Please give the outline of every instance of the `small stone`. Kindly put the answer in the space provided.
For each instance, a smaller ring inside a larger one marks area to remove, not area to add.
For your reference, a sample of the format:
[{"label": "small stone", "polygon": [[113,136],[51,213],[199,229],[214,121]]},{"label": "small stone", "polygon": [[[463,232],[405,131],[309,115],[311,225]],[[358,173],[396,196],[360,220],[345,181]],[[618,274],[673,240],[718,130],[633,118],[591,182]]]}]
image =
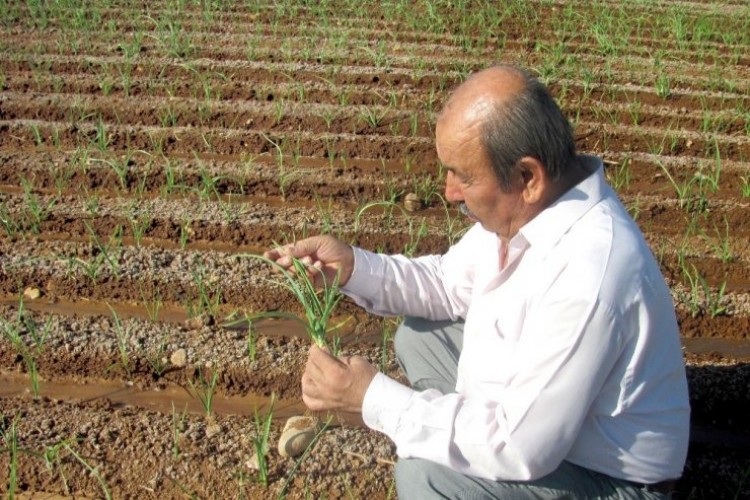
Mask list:
[{"label": "small stone", "polygon": [[278,448],[279,454],[283,457],[296,457],[302,454],[307,448],[313,440],[318,429],[318,423],[315,418],[307,416],[295,416],[288,419],[286,423],[279,439]]},{"label": "small stone", "polygon": [[183,347],[173,352],[170,358],[170,361],[173,366],[180,368],[186,366],[187,362],[187,356],[186,351]]},{"label": "small stone", "polygon": [[257,454],[253,453],[251,457],[245,462],[245,467],[246,467],[251,470],[259,470],[260,466],[259,467],[259,462]]},{"label": "small stone", "polygon": [[204,314],[191,318],[187,319],[184,323],[186,327],[190,330],[197,330],[202,328],[206,326],[211,326],[216,322],[212,316]]},{"label": "small stone", "polygon": [[407,193],[404,199],[404,206],[406,210],[410,212],[414,212],[422,208],[422,203],[418,195],[414,193]]},{"label": "small stone", "polygon": [[33,287],[26,287],[23,292],[23,296],[28,299],[33,300],[37,299],[41,297],[41,292],[39,288]]},{"label": "small stone", "polygon": [[204,326],[204,322],[200,315],[192,318],[188,318],[184,323],[185,327],[189,330],[196,330],[200,329]]},{"label": "small stone", "polygon": [[221,433],[221,427],[219,424],[215,423],[210,423],[210,424],[206,426],[206,428],[205,433],[207,438],[210,438],[220,433]]}]

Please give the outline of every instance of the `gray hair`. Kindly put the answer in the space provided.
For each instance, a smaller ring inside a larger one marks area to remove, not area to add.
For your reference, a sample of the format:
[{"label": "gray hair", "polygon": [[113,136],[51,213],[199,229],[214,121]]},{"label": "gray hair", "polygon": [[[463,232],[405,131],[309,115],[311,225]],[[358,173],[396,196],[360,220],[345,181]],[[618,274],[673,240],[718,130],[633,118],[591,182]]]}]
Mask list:
[{"label": "gray hair", "polygon": [[563,178],[575,163],[576,149],[572,127],[544,85],[525,70],[510,66],[510,70],[518,72],[524,80],[525,86],[523,90],[503,103],[498,103],[486,118],[482,128],[482,140],[485,147],[495,175],[502,189],[508,191],[511,186],[512,174],[521,158],[528,156],[538,159],[545,168],[551,181],[556,182]]}]

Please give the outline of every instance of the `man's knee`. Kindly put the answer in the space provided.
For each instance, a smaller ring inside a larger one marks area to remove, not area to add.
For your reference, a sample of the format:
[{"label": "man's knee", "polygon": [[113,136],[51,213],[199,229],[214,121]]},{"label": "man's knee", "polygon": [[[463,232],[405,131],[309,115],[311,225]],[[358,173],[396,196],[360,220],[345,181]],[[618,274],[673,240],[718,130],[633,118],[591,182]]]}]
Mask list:
[{"label": "man's knee", "polygon": [[463,330],[463,322],[446,320],[440,321],[432,321],[415,317],[406,317],[396,331],[394,339],[394,348],[397,354],[402,353],[407,355],[411,352],[422,353],[426,347],[431,350],[439,346],[441,350],[447,347],[449,351],[456,353],[460,352],[462,342],[461,337]]},{"label": "man's knee", "polygon": [[483,483],[494,484],[503,484],[490,482],[459,473],[456,471],[428,460],[415,458],[401,459],[397,462],[395,469],[396,488],[399,499],[431,499],[435,498],[458,499],[489,499],[500,498]]},{"label": "man's knee", "polygon": [[426,460],[418,459],[399,459],[395,467],[394,473],[397,493],[399,499],[410,499],[429,498],[434,497],[436,492],[433,487],[431,479],[432,475],[432,470],[435,464]]},{"label": "man's knee", "polygon": [[424,341],[424,336],[415,333],[425,330],[420,327],[420,323],[425,321],[418,318],[406,317],[396,331],[393,342],[395,351],[398,357],[403,353],[408,355],[409,352],[420,351],[420,346]]}]

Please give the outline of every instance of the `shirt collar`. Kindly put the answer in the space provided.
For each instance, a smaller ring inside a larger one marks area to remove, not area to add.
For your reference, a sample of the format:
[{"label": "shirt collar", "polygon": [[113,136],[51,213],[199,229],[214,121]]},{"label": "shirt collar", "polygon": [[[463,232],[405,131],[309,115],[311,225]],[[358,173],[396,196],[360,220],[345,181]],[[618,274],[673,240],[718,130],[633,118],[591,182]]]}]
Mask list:
[{"label": "shirt collar", "polygon": [[521,228],[518,233],[511,241],[511,246],[514,246],[514,240],[520,237],[530,246],[542,251],[555,245],[577,220],[607,195],[609,190],[604,177],[602,161],[597,156],[581,155],[582,160],[595,171],[565,193],[557,200]]}]

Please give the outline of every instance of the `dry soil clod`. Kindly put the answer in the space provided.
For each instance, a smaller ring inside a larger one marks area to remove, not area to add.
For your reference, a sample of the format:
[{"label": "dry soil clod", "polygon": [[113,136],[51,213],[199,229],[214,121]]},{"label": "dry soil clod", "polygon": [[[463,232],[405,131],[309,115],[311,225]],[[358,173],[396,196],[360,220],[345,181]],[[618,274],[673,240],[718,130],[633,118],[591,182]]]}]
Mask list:
[{"label": "dry soil clod", "polygon": [[404,208],[410,212],[414,212],[422,208],[422,202],[417,194],[413,193],[409,193],[405,196],[404,203]]},{"label": "dry soil clod", "polygon": [[26,287],[23,292],[24,299],[25,298],[30,300],[34,300],[37,299],[41,297],[41,292],[39,288],[33,287]]},{"label": "dry soil clod", "polygon": [[295,416],[288,419],[285,425],[279,440],[278,449],[281,456],[286,457],[296,457],[302,454],[312,441],[319,427],[319,423],[317,419],[309,416]]},{"label": "dry soil clod", "polygon": [[186,367],[187,362],[187,358],[186,349],[180,348],[173,352],[170,358],[170,361],[172,365],[178,368]]}]

